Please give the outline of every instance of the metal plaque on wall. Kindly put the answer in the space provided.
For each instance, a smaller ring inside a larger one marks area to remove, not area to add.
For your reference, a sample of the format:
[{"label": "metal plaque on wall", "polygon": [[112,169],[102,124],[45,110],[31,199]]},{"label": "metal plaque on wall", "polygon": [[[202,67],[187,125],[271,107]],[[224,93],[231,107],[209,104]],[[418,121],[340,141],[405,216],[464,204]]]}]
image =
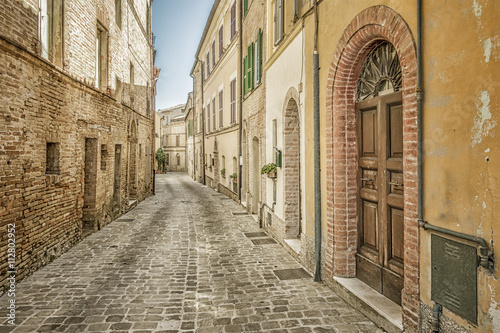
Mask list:
[{"label": "metal plaque on wall", "polygon": [[431,239],[431,263],[432,269],[431,286],[432,300],[477,325],[477,269],[478,265],[477,254],[477,248],[432,234]]}]

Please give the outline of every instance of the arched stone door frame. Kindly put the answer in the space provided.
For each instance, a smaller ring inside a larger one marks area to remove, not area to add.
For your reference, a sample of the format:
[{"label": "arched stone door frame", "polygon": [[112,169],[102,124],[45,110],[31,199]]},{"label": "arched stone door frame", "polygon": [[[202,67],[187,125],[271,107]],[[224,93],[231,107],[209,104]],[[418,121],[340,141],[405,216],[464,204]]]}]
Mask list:
[{"label": "arched stone door frame", "polygon": [[374,6],[364,10],[353,19],[338,42],[329,71],[326,95],[326,131],[327,235],[327,243],[325,257],[325,273],[328,280],[334,276],[345,277],[356,277],[357,227],[357,154],[355,105],[356,101],[358,80],[363,65],[369,53],[379,41],[388,41],[394,46],[398,54],[402,70],[403,118],[403,176],[405,187],[404,200],[404,285],[402,294],[403,324],[406,331],[414,331],[418,325],[419,299],[419,234],[417,216],[417,98],[416,94],[417,72],[416,46],[409,26],[397,12],[385,6]]}]

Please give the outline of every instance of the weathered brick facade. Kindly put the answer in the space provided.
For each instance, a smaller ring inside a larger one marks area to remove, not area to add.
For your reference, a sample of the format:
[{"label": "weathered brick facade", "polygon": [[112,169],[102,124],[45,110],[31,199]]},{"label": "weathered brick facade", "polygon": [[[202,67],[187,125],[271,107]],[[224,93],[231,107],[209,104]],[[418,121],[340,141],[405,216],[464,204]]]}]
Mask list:
[{"label": "weathered brick facade", "polygon": [[[38,24],[38,1],[21,1],[7,0],[0,3],[0,64],[2,99],[0,110],[0,231],[0,252],[6,253],[7,246],[6,229],[8,224],[15,224],[17,281],[58,256],[81,239],[84,229],[90,232],[99,229],[130,208],[135,200],[143,200],[152,190],[153,141],[153,122],[151,109],[152,51],[149,14],[150,1],[121,2],[123,7],[128,6],[130,10],[122,10],[121,29],[117,25],[115,19],[115,1],[67,0],[61,8],[61,36],[52,35],[48,60],[42,58]],[[107,51],[101,54],[101,61],[107,63],[105,76],[97,81],[96,72],[96,34],[100,25],[108,34],[101,40]],[[0,262],[0,284],[5,285],[7,262]]]}]

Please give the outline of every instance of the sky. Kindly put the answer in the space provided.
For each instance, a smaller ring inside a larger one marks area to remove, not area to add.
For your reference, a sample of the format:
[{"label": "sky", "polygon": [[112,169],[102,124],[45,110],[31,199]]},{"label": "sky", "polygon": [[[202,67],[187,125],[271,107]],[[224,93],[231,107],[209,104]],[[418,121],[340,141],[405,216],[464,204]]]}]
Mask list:
[{"label": "sky", "polygon": [[193,89],[193,81],[190,74],[195,58],[195,54],[213,3],[213,0],[154,0],[152,10],[152,18],[153,32],[156,37],[155,42],[156,55],[155,66],[161,69],[160,77],[157,83],[156,109],[158,110],[180,104],[186,103],[188,94]]}]

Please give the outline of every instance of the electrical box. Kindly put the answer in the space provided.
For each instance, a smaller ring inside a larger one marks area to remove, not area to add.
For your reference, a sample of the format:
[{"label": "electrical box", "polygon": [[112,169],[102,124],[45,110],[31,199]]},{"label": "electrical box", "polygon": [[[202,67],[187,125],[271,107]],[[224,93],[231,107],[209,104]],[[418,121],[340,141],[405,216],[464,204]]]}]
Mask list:
[{"label": "electrical box", "polygon": [[476,248],[456,241],[433,234],[431,237],[431,264],[432,268],[431,277],[431,296],[432,300],[477,325],[477,277],[478,257]]}]

